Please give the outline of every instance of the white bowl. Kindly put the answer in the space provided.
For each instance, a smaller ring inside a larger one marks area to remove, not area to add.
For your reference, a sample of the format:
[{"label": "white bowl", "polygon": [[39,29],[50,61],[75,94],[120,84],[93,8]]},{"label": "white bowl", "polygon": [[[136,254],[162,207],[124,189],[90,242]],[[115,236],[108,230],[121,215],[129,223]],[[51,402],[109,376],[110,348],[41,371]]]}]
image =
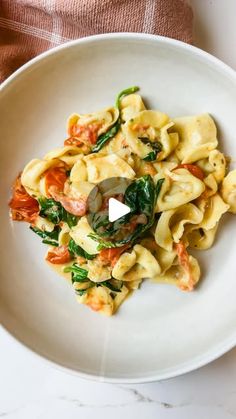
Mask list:
[{"label": "white bowl", "polygon": [[91,37],[71,42],[47,52],[36,58],[21,68],[2,85],[0,111],[1,141],[1,253],[0,312],[3,326],[20,341],[37,353],[53,362],[78,373],[82,377],[90,377],[111,382],[144,382],[172,377],[202,366],[232,348],[236,342],[236,305],[235,301],[236,269],[236,219],[231,216],[225,216],[218,233],[217,241],[213,248],[198,254],[203,271],[202,283],[194,293],[184,293],[171,286],[153,284],[146,281],[140,290],[124,303],[117,314],[110,318],[103,317],[76,303],[72,288],[44,263],[45,247],[24,223],[10,223],[7,206],[11,182],[27,161],[34,157],[42,157],[46,152],[64,143],[66,118],[73,112],[89,112],[113,104],[116,93],[131,85],[140,85],[142,95],[149,106],[165,112],[173,117],[208,112],[213,115],[219,127],[220,147],[229,155],[236,157],[235,119],[236,81],[235,73],[229,67],[203,51],[175,40],[143,34],[113,34]]}]

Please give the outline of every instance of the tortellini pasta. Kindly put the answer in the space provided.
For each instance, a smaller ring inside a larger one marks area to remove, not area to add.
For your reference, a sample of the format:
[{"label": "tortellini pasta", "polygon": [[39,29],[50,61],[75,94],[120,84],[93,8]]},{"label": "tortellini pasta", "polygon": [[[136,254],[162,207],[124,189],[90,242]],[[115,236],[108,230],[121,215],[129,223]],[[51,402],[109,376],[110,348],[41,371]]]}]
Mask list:
[{"label": "tortellini pasta", "polygon": [[86,217],[81,217],[76,226],[71,228],[70,234],[71,238],[75,241],[75,243],[82,247],[87,253],[92,254],[96,254],[100,252],[97,249],[97,243],[89,237],[89,234],[93,232],[88,222]]},{"label": "tortellini pasta", "polygon": [[[160,140],[160,131],[169,121],[169,117],[165,114],[158,111],[143,110],[133,118],[127,121],[123,126],[123,132],[128,146],[130,147],[131,151],[141,158],[145,158],[152,150],[151,143]],[[146,140],[147,136],[150,142],[147,144]],[[166,139],[164,133],[163,134],[165,141]],[[171,148],[171,146],[168,147]]]},{"label": "tortellini pasta", "polygon": [[200,201],[199,207],[200,209],[201,207],[204,212],[203,220],[200,224],[201,228],[208,230],[212,229],[220,219],[223,214],[229,210],[229,205],[226,204],[218,193],[216,193],[216,194],[210,197],[209,199]]},{"label": "tortellini pasta", "polygon": [[68,225],[69,224],[64,223],[58,236],[58,240],[59,246],[68,245],[69,242],[71,237],[70,234],[70,229]]},{"label": "tortellini pasta", "polygon": [[53,223],[45,218],[42,217],[38,215],[35,221],[35,227],[43,231],[51,232],[53,231],[55,226],[54,225]]},{"label": "tortellini pasta", "polygon": [[172,251],[174,243],[178,243],[184,233],[186,225],[195,225],[201,223],[203,217],[203,213],[198,207],[191,203],[183,205],[171,210],[163,211],[158,221],[157,226],[155,232],[155,239],[157,244],[161,247],[169,252]]},{"label": "tortellini pasta", "polygon": [[198,205],[203,214],[202,221],[196,226],[192,225],[188,225],[184,235],[190,247],[201,249],[207,249],[212,246],[218,227],[219,221],[223,214],[229,210],[229,205],[225,204],[225,203],[218,193],[214,194],[216,195],[211,196],[207,199],[201,199]]},{"label": "tortellini pasta", "polygon": [[[168,173],[164,178],[164,181],[159,195],[157,199],[155,212],[160,212],[176,208],[193,200],[197,198],[203,193],[205,189],[205,185],[202,181],[191,174],[186,168],[180,168]],[[156,182],[163,178],[163,173],[158,173],[154,178]]]},{"label": "tortellini pasta", "polygon": [[184,291],[192,291],[198,282],[200,278],[200,268],[197,259],[190,255],[189,260],[189,269],[185,270],[183,266],[177,262],[172,264],[170,268],[166,271],[164,275],[159,275],[152,279],[153,281],[162,283],[166,283],[175,285]]},{"label": "tortellini pasta", "polygon": [[133,118],[140,112],[146,109],[142,99],[140,95],[136,94],[131,94],[129,95],[124,97],[121,101],[120,107],[121,109],[121,120],[125,122]]},{"label": "tortellini pasta", "polygon": [[77,296],[78,302],[86,305],[96,312],[99,312],[107,316],[110,316],[116,312],[118,308],[127,296],[129,292],[128,288],[124,285],[120,293],[119,293],[113,298],[108,288],[102,287],[94,287],[89,289],[86,293],[81,296]]},{"label": "tortellini pasta", "polygon": [[67,164],[68,167],[73,167],[79,158],[80,160],[83,155],[83,152],[81,148],[74,146],[69,146],[65,146],[64,147],[55,149],[51,151],[44,156],[44,160],[50,161],[54,159],[58,159]]},{"label": "tortellini pasta", "polygon": [[68,130],[70,134],[70,128],[73,126],[89,126],[95,124],[97,124],[98,130],[98,135],[100,135],[108,130],[117,120],[119,116],[119,113],[117,108],[114,107],[110,107],[100,111],[89,114],[72,114],[68,120]]},{"label": "tortellini pasta", "polygon": [[216,233],[218,228],[218,224],[217,222],[213,228],[207,230],[201,227],[194,229],[189,228],[189,233],[187,230],[186,234],[186,238],[189,245],[192,248],[204,250],[209,249],[212,245],[215,239]]},{"label": "tortellini pasta", "polygon": [[113,177],[118,177],[120,176],[132,179],[135,177],[135,173],[131,166],[124,160],[119,157],[115,154],[104,156],[94,154],[83,157],[87,167],[88,181],[95,184],[100,182],[108,178]]},{"label": "tortellini pasta", "polygon": [[35,159],[31,160],[25,167],[22,173],[21,178],[21,182],[26,190],[30,195],[37,196],[46,195],[44,181],[44,176],[48,169],[61,165],[61,162],[54,158],[50,160],[45,160]]},{"label": "tortellini pasta", "polygon": [[[154,283],[172,284],[184,291],[192,291],[200,280],[201,272],[198,260],[189,253],[189,249],[208,250],[214,243],[221,217],[227,212],[236,213],[236,169],[228,172],[225,155],[217,149],[218,143],[216,126],[212,117],[208,114],[171,118],[161,111],[147,110],[140,95],[135,92],[139,89],[135,86],[123,91],[118,95],[114,106],[89,114],[72,114],[68,121],[66,138],[63,146],[50,151],[41,159],[33,159],[25,167],[15,182],[10,206],[12,219],[29,222],[33,231],[41,237],[44,243],[50,246],[46,256],[46,261],[71,283],[79,303],[86,305],[96,312],[111,316],[131,293],[137,292],[144,280],[150,280]],[[130,213],[118,219],[116,224],[111,222],[106,212],[110,198],[114,198],[130,207]],[[109,188],[104,191],[100,183],[110,178]]]},{"label": "tortellini pasta", "polygon": [[210,174],[204,178],[204,182],[206,187],[205,193],[204,191],[203,195],[205,199],[213,195],[215,195],[218,189],[218,185],[216,180],[212,173]]},{"label": "tortellini pasta", "polygon": [[203,169],[203,171],[207,174],[212,174],[214,177],[217,183],[221,182],[225,176],[226,170],[226,160],[223,154],[219,150],[215,149],[211,151],[210,150],[208,157],[197,162],[198,166]]},{"label": "tortellini pasta", "polygon": [[161,247],[157,245],[156,241],[153,236],[148,238],[146,238],[141,241],[141,245],[148,249],[157,260],[161,269],[161,275],[164,275],[167,270],[171,267],[173,263],[176,258],[176,250],[174,249],[168,251]]},{"label": "tortellini pasta", "polygon": [[210,151],[215,149],[217,147],[218,143],[216,136],[217,133],[215,124],[213,120],[209,114],[204,114],[197,116],[192,116],[177,118],[174,119],[174,128],[179,134],[180,140],[178,145],[176,148],[176,153],[179,159],[184,163],[193,163],[201,159],[208,157]]},{"label": "tortellini pasta", "polygon": [[161,150],[157,157],[157,161],[159,161],[163,160],[169,156],[176,147],[178,144],[179,140],[179,136],[177,132],[171,133],[167,130],[174,126],[174,122],[170,122],[162,128],[160,130],[160,139],[159,139],[161,146]]},{"label": "tortellini pasta", "polygon": [[105,155],[115,154],[119,157],[121,158],[128,163],[131,168],[134,168],[135,162],[134,157],[132,154],[131,150],[127,145],[125,138],[120,130],[114,137],[112,141],[111,141],[106,145],[103,148],[99,154],[107,156]]},{"label": "tortellini pasta", "polygon": [[229,211],[235,214],[236,212],[236,169],[230,172],[229,172],[227,176],[223,179],[221,192],[224,200],[229,206]]},{"label": "tortellini pasta", "polygon": [[72,182],[87,181],[88,177],[87,172],[87,168],[86,164],[83,160],[83,156],[80,156],[79,160],[78,158],[77,160],[73,166],[70,173],[70,181]]},{"label": "tortellini pasta", "polygon": [[130,253],[126,252],[122,254],[113,269],[112,274],[114,278],[119,280],[126,281],[133,281],[138,279],[149,278],[153,277],[159,273],[160,273],[160,267],[157,260],[151,253],[151,252],[144,247],[140,245],[135,245]]}]

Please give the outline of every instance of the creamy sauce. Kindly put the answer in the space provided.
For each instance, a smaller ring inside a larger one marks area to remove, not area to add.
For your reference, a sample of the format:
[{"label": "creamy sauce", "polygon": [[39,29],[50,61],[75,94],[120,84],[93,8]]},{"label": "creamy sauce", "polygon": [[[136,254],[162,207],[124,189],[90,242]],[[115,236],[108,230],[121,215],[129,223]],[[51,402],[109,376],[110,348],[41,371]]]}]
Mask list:
[{"label": "creamy sauce", "polygon": [[71,273],[66,273],[64,272],[64,268],[71,265],[71,262],[70,262],[66,264],[53,264],[45,260],[45,261],[55,272],[61,276],[63,276],[71,285]]}]

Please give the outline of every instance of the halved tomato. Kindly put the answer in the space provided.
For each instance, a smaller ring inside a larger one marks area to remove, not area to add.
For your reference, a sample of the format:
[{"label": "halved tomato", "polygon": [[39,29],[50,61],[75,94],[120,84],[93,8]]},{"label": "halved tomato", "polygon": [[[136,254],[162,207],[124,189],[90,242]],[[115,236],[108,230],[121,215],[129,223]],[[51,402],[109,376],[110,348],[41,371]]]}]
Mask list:
[{"label": "halved tomato", "polygon": [[35,199],[28,194],[24,187],[21,183],[21,179],[19,175],[14,184],[12,190],[13,190],[13,194],[12,198],[9,203],[9,206],[11,210],[11,218],[16,221],[25,221],[31,223],[33,223],[39,214],[39,205],[36,199]]},{"label": "halved tomato", "polygon": [[59,192],[63,192],[65,181],[66,183],[67,178],[66,171],[64,167],[53,167],[48,170],[45,174],[45,189],[48,196],[51,196],[50,189],[52,187],[53,187],[57,190],[58,194]]},{"label": "halved tomato", "polygon": [[[85,143],[96,144],[96,143],[98,136],[98,132],[101,127],[101,124],[97,123],[90,123],[92,124],[84,125],[74,124],[70,126],[69,131],[70,138],[67,140],[65,140],[64,145],[81,145],[81,143]],[[75,142],[73,141],[76,140]]]},{"label": "halved tomato", "polygon": [[48,251],[46,258],[47,261],[53,264],[62,264],[67,263],[71,260],[71,256],[67,246],[63,245],[63,246],[56,247],[51,250]]}]

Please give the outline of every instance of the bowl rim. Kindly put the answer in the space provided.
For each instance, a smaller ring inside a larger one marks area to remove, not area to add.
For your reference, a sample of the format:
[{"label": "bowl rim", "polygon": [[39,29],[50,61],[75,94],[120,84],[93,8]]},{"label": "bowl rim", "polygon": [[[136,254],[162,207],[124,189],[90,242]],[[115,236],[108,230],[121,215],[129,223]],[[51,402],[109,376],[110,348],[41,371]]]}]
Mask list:
[{"label": "bowl rim", "polygon": [[125,39],[148,40],[174,46],[195,54],[204,58],[214,64],[218,65],[221,69],[225,71],[232,77],[236,79],[236,71],[226,63],[209,53],[195,46],[176,39],[162,36],[149,34],[130,32],[116,32],[112,33],[108,33],[89,36],[71,40],[62,44],[45,51],[30,60],[24,64],[18,69],[11,74],[7,79],[0,84],[0,92],[6,87],[16,78],[23,72],[40,61],[56,53],[61,50],[66,49],[78,44],[84,44],[92,42],[99,42],[103,40]]},{"label": "bowl rim", "polygon": [[[10,330],[7,326],[2,324],[2,328],[6,331],[8,336],[19,345],[23,347],[40,359],[59,370],[75,375],[81,378],[101,382],[117,384],[137,384],[153,382],[176,377],[193,371],[210,363],[232,349],[236,346],[236,333],[218,345],[214,351],[207,352],[198,358],[195,358],[191,363],[183,364],[164,373],[157,373],[152,376],[148,375],[134,378],[119,378],[115,376],[101,376],[96,374],[88,373],[76,370],[54,360],[39,352],[29,344],[25,342],[22,338],[18,337],[16,332]],[[0,92],[2,92],[20,75],[26,71],[31,67],[34,67],[37,63],[46,59],[50,56],[62,50],[67,49],[75,45],[81,44],[98,43],[105,40],[119,40],[123,39],[134,40],[145,40],[175,47],[186,51],[191,54],[200,57],[221,69],[222,71],[236,82],[236,72],[228,65],[223,62],[219,59],[205,51],[199,48],[181,41],[174,39],[157,35],[129,32],[125,33],[121,32],[109,33],[94,35],[73,40],[54,47],[38,55],[30,60],[18,69],[3,82],[0,86]]]}]

